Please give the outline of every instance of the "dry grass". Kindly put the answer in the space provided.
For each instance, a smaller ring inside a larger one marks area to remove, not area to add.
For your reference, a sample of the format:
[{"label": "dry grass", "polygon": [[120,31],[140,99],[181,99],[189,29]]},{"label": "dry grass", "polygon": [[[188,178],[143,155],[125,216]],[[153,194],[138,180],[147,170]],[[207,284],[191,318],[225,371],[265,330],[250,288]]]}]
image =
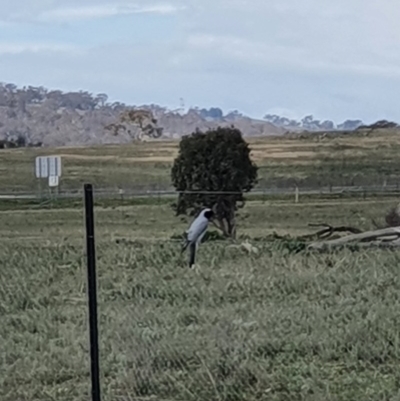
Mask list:
[{"label": "dry grass", "polygon": [[[247,138],[253,150],[253,156],[259,166],[260,186],[268,186],[293,187],[295,177],[299,186],[318,187],[329,185],[381,185],[385,179],[389,183],[400,182],[400,165],[397,160],[400,149],[400,141],[398,133],[389,132],[363,137],[341,136],[319,140],[313,137],[307,139]],[[83,182],[90,181],[98,187],[114,189],[120,188],[131,189],[165,189],[170,187],[170,168],[178,149],[178,141],[156,141],[119,146],[85,147],[48,149],[0,150],[0,186],[3,191],[37,191],[38,183],[34,176],[34,160],[36,156],[47,154],[61,154],[63,158],[63,176],[61,180],[61,189],[68,190],[81,188]],[[48,185],[44,181],[43,188]]]},{"label": "dry grass", "polygon": [[[397,400],[400,374],[399,298],[400,282],[398,271],[400,253],[389,251],[343,251],[327,254],[296,253],[296,244],[288,242],[270,242],[265,237],[272,232],[307,232],[306,224],[310,221],[344,222],[369,229],[371,217],[379,218],[394,203],[386,200],[381,202],[331,202],[295,205],[283,202],[266,203],[252,202],[244,209],[239,220],[241,235],[246,235],[259,252],[251,255],[224,242],[206,242],[199,250],[199,268],[194,271],[187,270],[185,257],[180,255],[179,243],[170,239],[182,232],[187,223],[173,216],[168,205],[149,205],[96,209],[102,382],[104,400],[256,400]],[[0,252],[0,356],[0,400],[5,401],[83,401],[89,398],[89,377],[83,229],[82,210],[70,208],[66,210],[0,212],[0,234],[3,240]]]}]

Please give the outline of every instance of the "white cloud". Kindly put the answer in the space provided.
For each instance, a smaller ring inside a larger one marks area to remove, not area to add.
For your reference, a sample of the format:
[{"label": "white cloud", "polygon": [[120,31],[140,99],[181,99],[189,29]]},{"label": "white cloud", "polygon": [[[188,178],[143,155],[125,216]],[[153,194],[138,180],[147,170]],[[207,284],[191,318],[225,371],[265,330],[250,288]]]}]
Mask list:
[{"label": "white cloud", "polygon": [[83,2],[76,0],[16,0],[12,1],[8,0],[0,0],[0,7],[2,12],[0,16],[0,21],[21,23],[26,22],[32,22],[36,21],[49,23],[54,22],[62,22],[78,20],[104,18],[122,15],[145,14],[172,14],[184,9],[184,3],[180,0],[179,1],[173,0],[161,2],[152,2],[148,0],[137,0],[133,2],[130,0],[121,0],[117,1],[107,0],[100,1],[92,0],[87,0]]},{"label": "white cloud", "polygon": [[73,52],[77,54],[80,52],[75,46],[55,43],[54,44],[48,43],[18,43],[0,42],[0,55],[15,55],[23,53],[43,53],[66,52],[71,53]]},{"label": "white cloud", "polygon": [[328,53],[320,53],[316,55],[314,50],[306,47],[300,47],[292,45],[282,45],[278,43],[259,42],[247,40],[239,37],[229,36],[223,36],[204,34],[193,35],[188,38],[188,44],[195,49],[194,55],[199,51],[204,52],[212,52],[212,56],[209,61],[215,63],[225,58],[237,63],[244,63],[249,69],[257,65],[267,67],[282,67],[286,69],[298,69],[319,72],[331,72],[396,77],[400,77],[400,64],[388,62],[386,61],[382,63],[379,59],[360,60],[358,56],[350,54],[346,57],[341,57],[341,55],[335,55]]},{"label": "white cloud", "polygon": [[144,14],[150,13],[151,14],[170,14],[178,11],[182,8],[169,4],[138,5],[136,4],[115,4],[112,3],[108,4],[104,4],[88,6],[80,6],[64,8],[55,8],[41,13],[38,18],[41,21],[51,22],[52,21],[71,21],[83,19],[94,19],[110,17],[121,15]]}]

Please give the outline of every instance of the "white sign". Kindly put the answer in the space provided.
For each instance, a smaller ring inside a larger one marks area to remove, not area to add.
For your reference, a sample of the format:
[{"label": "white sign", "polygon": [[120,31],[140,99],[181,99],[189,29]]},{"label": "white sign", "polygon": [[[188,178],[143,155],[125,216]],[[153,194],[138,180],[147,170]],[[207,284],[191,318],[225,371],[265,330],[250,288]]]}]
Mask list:
[{"label": "white sign", "polygon": [[54,176],[50,175],[48,178],[48,183],[49,187],[57,187],[59,184],[59,178],[58,176]]},{"label": "white sign", "polygon": [[61,165],[61,156],[42,156],[36,158],[35,163],[35,172],[37,178],[47,178],[53,176],[60,177],[62,172]]}]

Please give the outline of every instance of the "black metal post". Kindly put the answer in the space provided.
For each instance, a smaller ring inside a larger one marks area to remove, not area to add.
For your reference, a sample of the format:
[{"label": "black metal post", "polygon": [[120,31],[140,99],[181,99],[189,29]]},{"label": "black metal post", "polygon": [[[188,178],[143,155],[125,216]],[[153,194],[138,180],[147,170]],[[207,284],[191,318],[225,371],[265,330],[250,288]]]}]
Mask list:
[{"label": "black metal post", "polygon": [[85,206],[86,228],[87,262],[87,276],[89,313],[90,335],[91,376],[92,388],[92,401],[101,401],[100,390],[99,354],[98,337],[97,304],[96,272],[95,249],[94,224],[93,201],[93,188],[91,184],[84,184],[84,190]]}]

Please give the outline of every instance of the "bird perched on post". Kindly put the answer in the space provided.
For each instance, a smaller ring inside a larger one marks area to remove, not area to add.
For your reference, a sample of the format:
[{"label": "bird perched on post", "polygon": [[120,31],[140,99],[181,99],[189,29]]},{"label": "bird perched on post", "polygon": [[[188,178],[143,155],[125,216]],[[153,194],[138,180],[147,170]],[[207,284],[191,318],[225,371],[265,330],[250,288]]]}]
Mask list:
[{"label": "bird perched on post", "polygon": [[192,268],[195,263],[195,258],[197,249],[208,227],[208,223],[214,214],[213,210],[207,208],[202,210],[196,219],[192,223],[189,228],[186,232],[186,239],[184,245],[183,243],[181,254],[185,251],[188,246],[189,248],[190,255],[189,260],[189,267]]}]

